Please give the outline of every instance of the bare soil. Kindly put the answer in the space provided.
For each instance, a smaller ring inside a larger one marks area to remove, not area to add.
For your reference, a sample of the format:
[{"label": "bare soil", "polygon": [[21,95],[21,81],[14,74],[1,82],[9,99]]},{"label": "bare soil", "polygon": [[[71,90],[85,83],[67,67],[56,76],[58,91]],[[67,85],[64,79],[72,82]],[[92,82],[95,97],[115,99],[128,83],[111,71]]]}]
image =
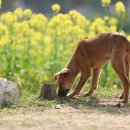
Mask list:
[{"label": "bare soil", "polygon": [[52,106],[52,108],[47,108],[41,107],[31,110],[27,110],[24,108],[20,108],[12,110],[9,112],[2,114],[0,114],[0,130],[130,130],[130,108],[128,104],[117,104],[117,98],[106,98],[108,99],[96,100],[92,100],[91,102],[87,102],[82,100],[78,100],[70,103],[62,103],[57,105],[59,106]]}]

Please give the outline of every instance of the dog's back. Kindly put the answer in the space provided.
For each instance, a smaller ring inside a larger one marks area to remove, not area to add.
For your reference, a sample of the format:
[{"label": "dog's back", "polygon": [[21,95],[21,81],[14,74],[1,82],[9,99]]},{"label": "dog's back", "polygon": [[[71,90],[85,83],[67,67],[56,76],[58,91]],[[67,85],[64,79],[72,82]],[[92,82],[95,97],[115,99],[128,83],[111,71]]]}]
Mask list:
[{"label": "dog's back", "polygon": [[80,41],[78,45],[77,50],[81,51],[79,52],[84,52],[85,56],[86,54],[88,58],[91,63],[91,66],[95,68],[96,67],[100,65],[105,64],[107,61],[112,60],[113,54],[117,53],[120,54],[122,53],[124,55],[128,55],[128,54],[130,51],[130,43],[128,39],[123,35],[119,33],[109,32],[105,33],[102,33],[100,34],[96,37],[92,39],[85,39]]}]

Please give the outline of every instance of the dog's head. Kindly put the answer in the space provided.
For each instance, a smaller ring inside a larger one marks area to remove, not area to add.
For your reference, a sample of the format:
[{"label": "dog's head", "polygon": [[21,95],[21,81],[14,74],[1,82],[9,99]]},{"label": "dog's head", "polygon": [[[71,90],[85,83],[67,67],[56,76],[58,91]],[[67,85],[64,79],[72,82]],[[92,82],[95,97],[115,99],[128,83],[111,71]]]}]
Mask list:
[{"label": "dog's head", "polygon": [[71,70],[67,68],[64,68],[64,69],[54,75],[55,80],[58,82],[59,87],[58,96],[63,97],[67,95],[67,94],[70,89],[70,88],[72,85],[74,81],[74,80]]}]

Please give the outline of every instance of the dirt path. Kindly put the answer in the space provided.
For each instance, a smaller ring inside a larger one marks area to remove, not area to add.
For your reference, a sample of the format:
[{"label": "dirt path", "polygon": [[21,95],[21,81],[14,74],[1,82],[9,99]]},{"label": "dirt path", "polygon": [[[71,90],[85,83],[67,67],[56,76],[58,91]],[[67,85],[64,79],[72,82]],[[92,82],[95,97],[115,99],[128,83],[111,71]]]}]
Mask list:
[{"label": "dirt path", "polygon": [[13,113],[1,114],[0,119],[0,130],[52,130],[102,130],[130,130],[130,107],[128,107],[128,105],[121,106],[121,108],[116,107],[114,104],[115,104],[115,100],[104,100],[97,102],[93,102],[89,104],[85,105],[84,103],[73,105],[65,104],[61,104],[61,108],[59,109],[54,108],[56,107],[45,109],[46,108],[41,108],[34,110],[26,111],[25,109],[21,108],[17,110],[13,110]]}]

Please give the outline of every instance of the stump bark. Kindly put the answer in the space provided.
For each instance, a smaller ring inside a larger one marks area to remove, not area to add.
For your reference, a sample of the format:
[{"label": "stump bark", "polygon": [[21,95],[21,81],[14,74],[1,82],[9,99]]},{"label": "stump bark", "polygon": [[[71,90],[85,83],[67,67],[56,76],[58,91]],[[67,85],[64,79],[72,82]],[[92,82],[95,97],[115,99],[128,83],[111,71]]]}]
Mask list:
[{"label": "stump bark", "polygon": [[54,84],[47,83],[47,84],[42,85],[40,94],[39,98],[42,98],[51,100],[57,98],[56,90]]}]

